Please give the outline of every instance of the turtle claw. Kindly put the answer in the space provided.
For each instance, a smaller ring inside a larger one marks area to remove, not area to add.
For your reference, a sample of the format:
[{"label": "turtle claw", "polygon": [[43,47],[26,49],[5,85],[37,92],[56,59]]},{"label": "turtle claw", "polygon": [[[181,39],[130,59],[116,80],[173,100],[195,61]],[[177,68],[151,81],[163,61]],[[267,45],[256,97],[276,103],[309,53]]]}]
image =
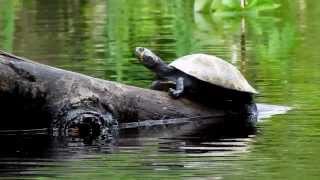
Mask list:
[{"label": "turtle claw", "polygon": [[176,99],[180,97],[182,93],[181,92],[181,91],[173,89],[174,88],[170,88],[169,90],[169,94],[172,98]]}]

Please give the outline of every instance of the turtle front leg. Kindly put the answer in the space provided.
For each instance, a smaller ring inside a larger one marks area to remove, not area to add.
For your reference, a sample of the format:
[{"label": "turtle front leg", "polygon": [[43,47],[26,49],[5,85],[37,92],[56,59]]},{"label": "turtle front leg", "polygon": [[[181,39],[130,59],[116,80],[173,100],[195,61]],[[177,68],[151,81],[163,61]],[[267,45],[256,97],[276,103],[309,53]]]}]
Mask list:
[{"label": "turtle front leg", "polygon": [[169,95],[174,98],[179,98],[184,92],[184,79],[183,77],[179,77],[176,82],[176,86],[175,89],[171,88],[169,90]]}]

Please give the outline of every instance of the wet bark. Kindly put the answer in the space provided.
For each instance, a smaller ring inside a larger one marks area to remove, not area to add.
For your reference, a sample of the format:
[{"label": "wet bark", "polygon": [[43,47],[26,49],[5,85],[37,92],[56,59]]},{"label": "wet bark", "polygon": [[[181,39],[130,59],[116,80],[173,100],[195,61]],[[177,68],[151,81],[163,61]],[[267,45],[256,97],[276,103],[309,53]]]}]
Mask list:
[{"label": "wet bark", "polygon": [[[212,108],[184,99],[175,100],[169,97],[167,93],[163,92],[140,88],[86,76],[81,74],[60,69],[41,64],[19,57],[4,52],[0,52],[0,111],[2,115],[2,122],[1,128],[24,128],[28,127],[32,128],[49,127],[59,129],[65,129],[78,123],[93,126],[102,126],[107,127],[102,131],[110,131],[116,128],[118,122],[134,122],[139,120],[158,119],[166,119],[168,118],[221,116],[226,115],[226,110]],[[216,121],[222,120],[217,117]],[[214,117],[211,121],[215,121]]]}]

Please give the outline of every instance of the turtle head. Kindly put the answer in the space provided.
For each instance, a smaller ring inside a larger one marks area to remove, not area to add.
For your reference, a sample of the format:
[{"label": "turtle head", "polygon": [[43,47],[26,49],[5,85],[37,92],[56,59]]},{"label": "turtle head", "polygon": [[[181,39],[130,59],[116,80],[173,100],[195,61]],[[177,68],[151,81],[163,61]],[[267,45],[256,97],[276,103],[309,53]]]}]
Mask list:
[{"label": "turtle head", "polygon": [[160,58],[156,55],[150,50],[146,48],[141,47],[137,47],[135,50],[135,54],[138,59],[147,67],[152,69],[158,66],[161,62]]}]

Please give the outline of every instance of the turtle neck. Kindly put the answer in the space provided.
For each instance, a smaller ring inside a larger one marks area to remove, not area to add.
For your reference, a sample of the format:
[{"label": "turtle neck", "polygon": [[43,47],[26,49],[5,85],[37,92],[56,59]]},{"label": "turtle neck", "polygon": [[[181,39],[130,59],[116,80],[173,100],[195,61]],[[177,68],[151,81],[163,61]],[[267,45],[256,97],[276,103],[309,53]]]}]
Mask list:
[{"label": "turtle neck", "polygon": [[174,70],[174,69],[166,64],[162,59],[158,58],[158,63],[153,69],[152,67],[152,71],[156,73],[157,76],[161,78],[162,77],[166,76],[167,75]]}]

